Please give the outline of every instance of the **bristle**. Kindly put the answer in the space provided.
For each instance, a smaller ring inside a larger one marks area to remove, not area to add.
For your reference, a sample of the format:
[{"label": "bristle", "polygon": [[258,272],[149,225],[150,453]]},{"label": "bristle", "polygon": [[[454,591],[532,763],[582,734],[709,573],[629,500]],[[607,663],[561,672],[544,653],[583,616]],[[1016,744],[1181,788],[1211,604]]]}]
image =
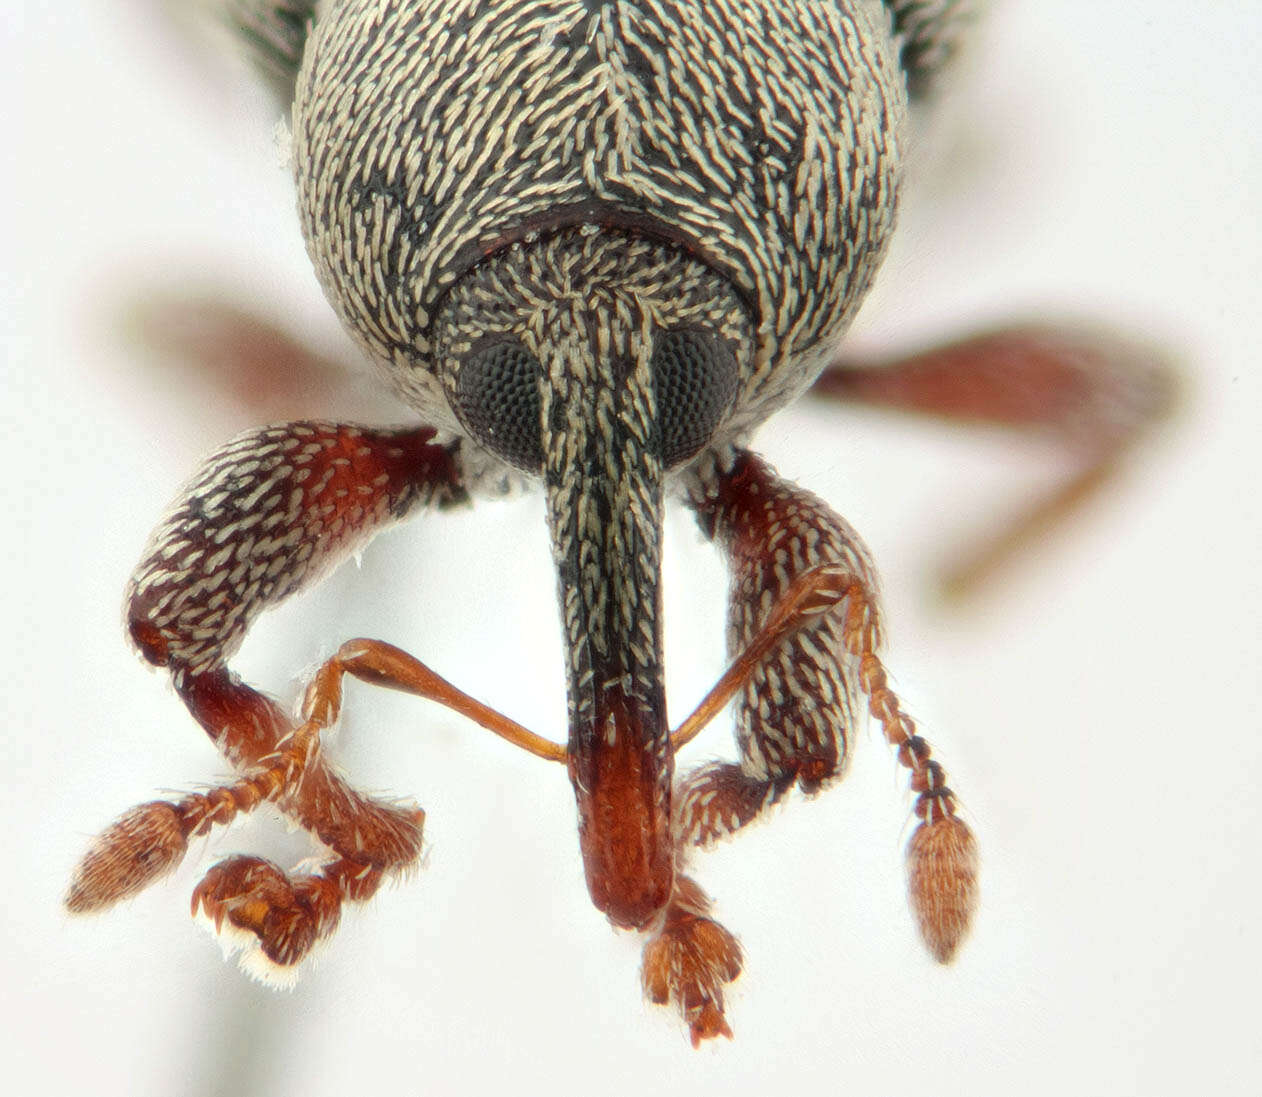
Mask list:
[{"label": "bristle", "polygon": [[279,964],[268,957],[261,947],[246,948],[238,957],[238,965],[241,971],[257,982],[271,989],[279,991],[292,991],[299,981],[305,963]]}]

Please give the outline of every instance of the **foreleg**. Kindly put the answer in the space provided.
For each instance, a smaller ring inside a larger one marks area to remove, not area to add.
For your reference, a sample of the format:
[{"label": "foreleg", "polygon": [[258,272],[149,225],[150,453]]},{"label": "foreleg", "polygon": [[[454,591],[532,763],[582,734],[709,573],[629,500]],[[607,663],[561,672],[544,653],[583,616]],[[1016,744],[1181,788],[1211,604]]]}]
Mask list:
[{"label": "foreleg", "polygon": [[646,998],[658,1004],[674,1003],[688,1024],[693,1043],[731,1033],[725,1017],[723,987],[739,975],[744,958],[736,939],[711,917],[711,901],[683,871],[688,849],[708,845],[751,822],[796,785],[810,794],[844,771],[862,696],[911,776],[919,824],[907,849],[910,898],[923,939],[938,961],[948,962],[965,935],[976,900],[976,846],[970,830],[956,815],[956,804],[943,770],[888,686],[877,652],[880,636],[875,575],[866,551],[856,533],[819,499],[778,478],[764,462],[750,453],[737,453],[728,467],[703,463],[691,487],[690,501],[704,529],[725,551],[732,575],[728,644],[733,663],[705,699],[672,735],[673,750],[687,743],[735,694],[740,763],[706,765],[679,782],[672,820],[678,860],[674,891],[644,949],[642,980]]},{"label": "foreleg", "polygon": [[101,836],[79,867],[66,901],[72,911],[97,910],[135,893],[180,862],[189,838],[268,800],[333,849],[335,856],[318,874],[295,879],[258,858],[234,858],[212,869],[193,899],[217,924],[224,921],[255,934],[269,960],[291,965],[336,924],[342,899],[364,899],[376,890],[385,874],[413,862],[420,852],[423,812],[359,794],[331,770],[319,751],[319,720],[295,724],[270,700],[232,674],[226,665],[256,615],[319,577],[383,527],[421,506],[463,501],[455,446],[434,445],[432,430],[379,431],[315,422],[290,424],[245,434],[213,456],[156,532],[128,590],[127,618],[130,635],[147,661],[167,669],[188,709],[243,776],[238,782],[173,803],[157,802],[131,810]]},{"label": "foreleg", "polygon": [[976,896],[975,839],[957,815],[955,797],[945,782],[945,773],[888,686],[878,652],[881,639],[875,572],[858,535],[818,498],[782,480],[758,457],[742,452],[726,470],[713,467],[701,473],[691,501],[702,524],[726,554],[732,574],[728,643],[735,658],[755,643],[767,650],[750,670],[735,706],[740,763],[708,765],[685,779],[676,805],[676,831],[681,847],[704,846],[750,822],[795,785],[810,794],[845,771],[862,697],[910,773],[920,823],[908,846],[910,897],[924,941],[938,960],[949,961],[966,932]]}]

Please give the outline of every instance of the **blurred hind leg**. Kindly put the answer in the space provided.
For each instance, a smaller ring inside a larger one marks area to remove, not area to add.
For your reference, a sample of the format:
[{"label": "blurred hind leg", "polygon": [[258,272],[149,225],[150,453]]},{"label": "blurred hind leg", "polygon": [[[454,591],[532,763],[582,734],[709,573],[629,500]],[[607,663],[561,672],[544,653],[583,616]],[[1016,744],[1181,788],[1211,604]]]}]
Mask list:
[{"label": "blurred hind leg", "polygon": [[1129,455],[1154,426],[1170,416],[1177,403],[1178,377],[1170,363],[1157,351],[1107,333],[1071,327],[1033,324],[1000,329],[891,361],[869,364],[839,360],[820,375],[811,391],[814,395],[928,415],[945,421],[1002,426],[1053,440],[1072,460],[1062,480],[943,567],[939,583],[945,595],[964,598],[978,590],[994,572],[1066,521],[1118,475]]}]

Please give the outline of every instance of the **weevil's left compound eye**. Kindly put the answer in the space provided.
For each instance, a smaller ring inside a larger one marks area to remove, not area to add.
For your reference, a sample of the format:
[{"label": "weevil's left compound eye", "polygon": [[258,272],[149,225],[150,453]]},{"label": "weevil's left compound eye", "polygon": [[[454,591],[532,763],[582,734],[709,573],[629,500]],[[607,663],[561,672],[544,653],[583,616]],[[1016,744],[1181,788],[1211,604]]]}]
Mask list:
[{"label": "weevil's left compound eye", "polygon": [[653,372],[664,468],[671,468],[695,456],[709,441],[735,397],[739,373],[736,357],[729,343],[706,332],[690,329],[668,331],[658,337],[651,364]]},{"label": "weevil's left compound eye", "polygon": [[526,471],[537,472],[543,463],[540,419],[539,364],[535,357],[516,340],[506,339],[476,347],[461,359],[454,392],[457,413],[475,439],[507,462]]}]

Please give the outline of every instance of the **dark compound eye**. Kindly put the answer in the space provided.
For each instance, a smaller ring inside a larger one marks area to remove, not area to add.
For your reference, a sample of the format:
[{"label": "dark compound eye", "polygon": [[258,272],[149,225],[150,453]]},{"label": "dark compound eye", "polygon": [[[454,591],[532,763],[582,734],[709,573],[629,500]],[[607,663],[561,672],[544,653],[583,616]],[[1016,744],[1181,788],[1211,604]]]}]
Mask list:
[{"label": "dark compound eye", "polygon": [[461,361],[456,387],[457,413],[475,439],[506,461],[526,471],[538,472],[543,462],[540,421],[539,368],[537,360],[517,342],[507,341],[480,347]]},{"label": "dark compound eye", "polygon": [[671,468],[696,455],[709,441],[735,396],[738,378],[736,358],[728,343],[702,331],[682,329],[659,334],[652,361],[664,467]]}]

